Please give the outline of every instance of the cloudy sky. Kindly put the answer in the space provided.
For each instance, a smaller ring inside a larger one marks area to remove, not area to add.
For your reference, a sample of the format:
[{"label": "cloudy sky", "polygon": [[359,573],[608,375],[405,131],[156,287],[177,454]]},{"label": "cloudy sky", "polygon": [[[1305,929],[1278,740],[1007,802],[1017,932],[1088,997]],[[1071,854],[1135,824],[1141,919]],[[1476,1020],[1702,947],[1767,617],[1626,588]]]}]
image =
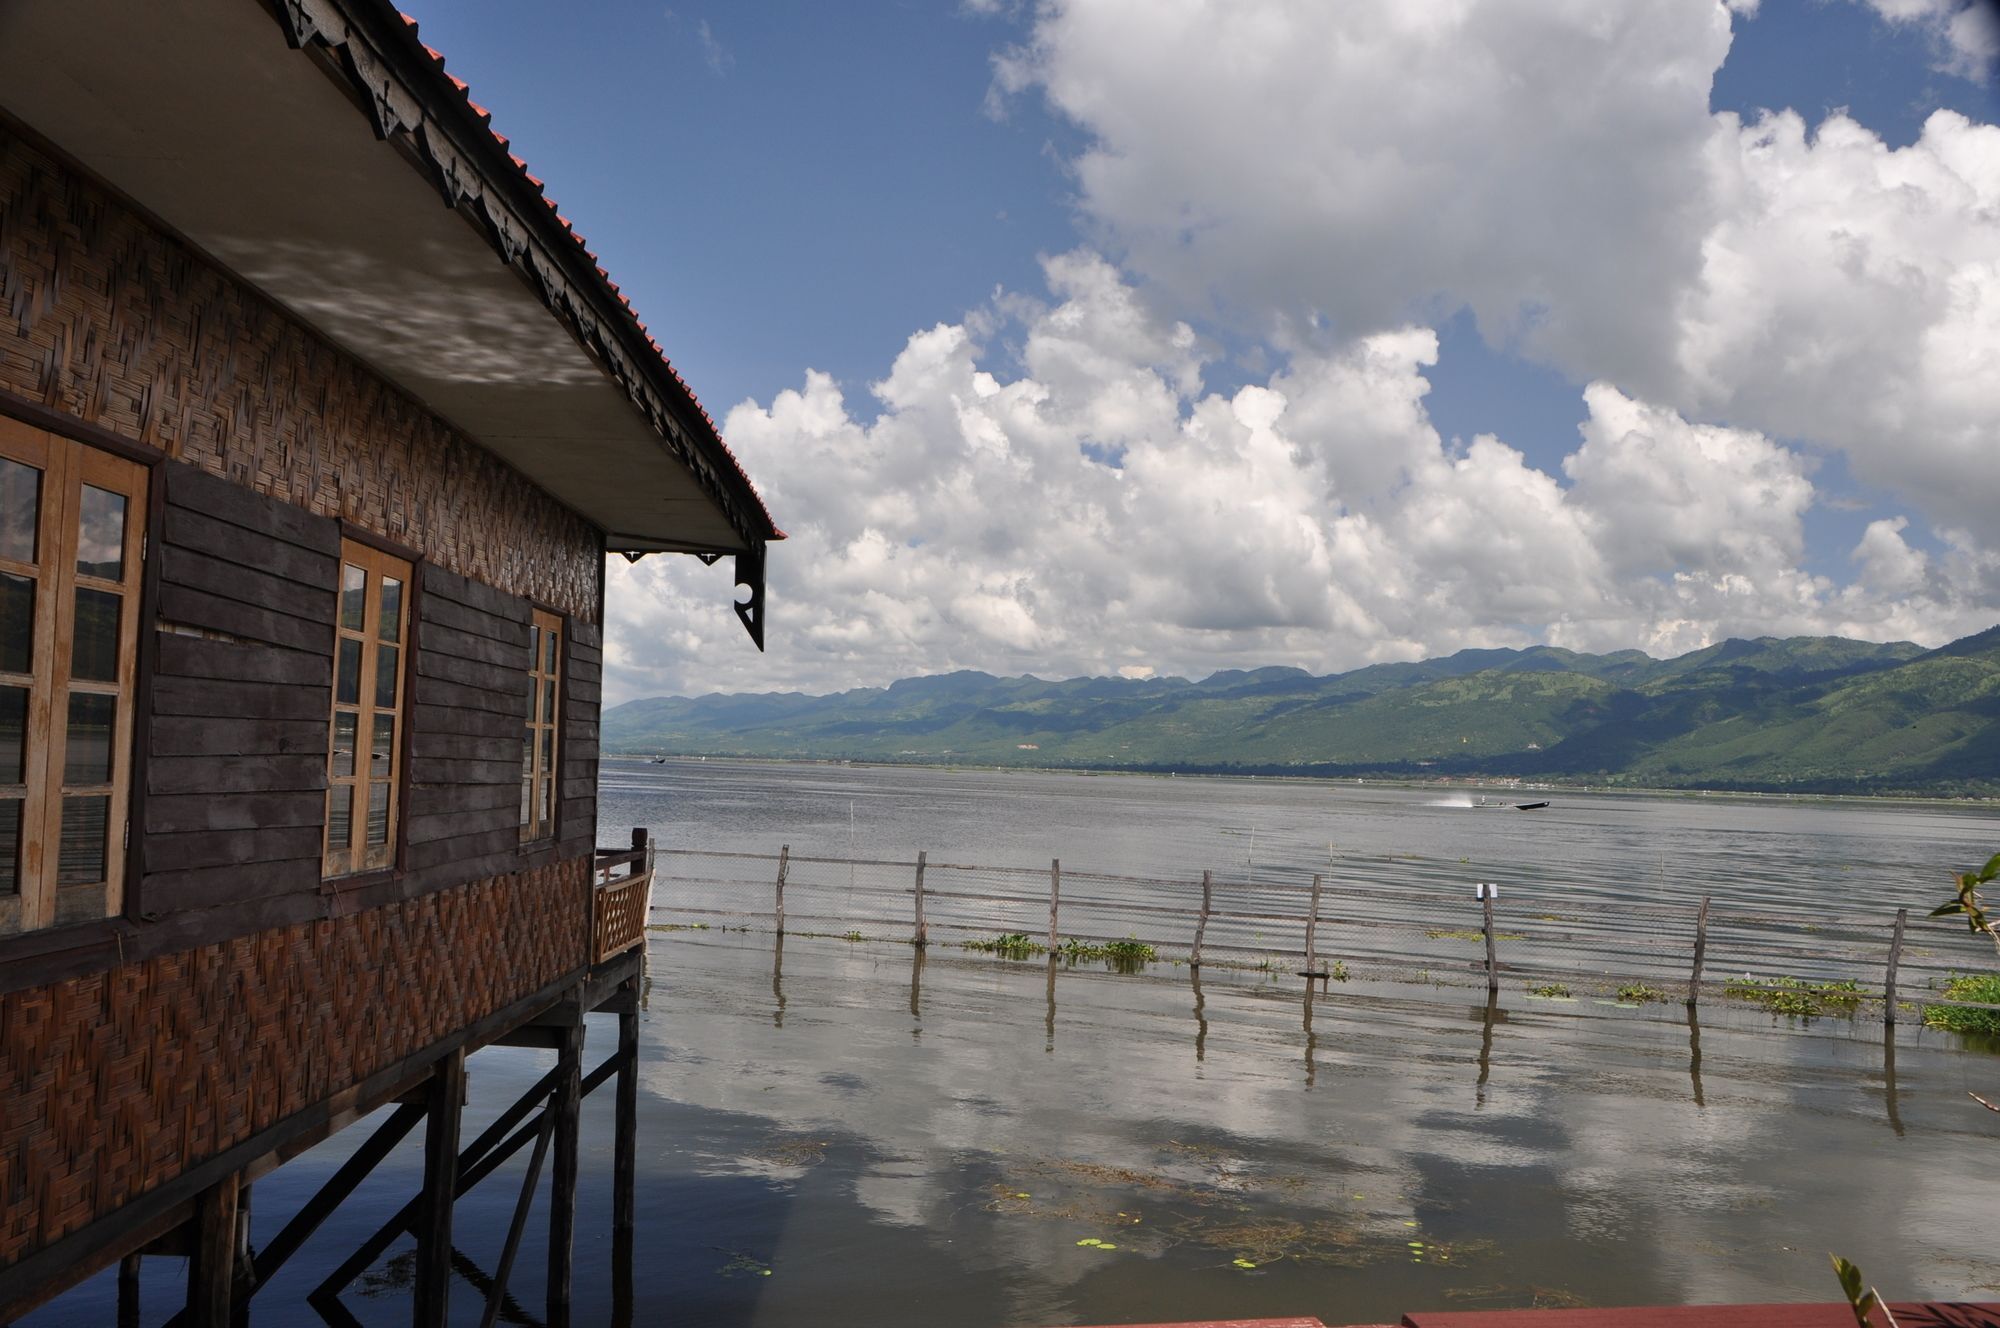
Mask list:
[{"label": "cloudy sky", "polygon": [[769,652],[759,657],[732,618],[727,566],[656,557],[612,576],[610,699],[719,690],[828,690],[959,668],[1058,676],[1293,664],[1318,673],[1493,644],[1682,652],[1731,635],[1824,633],[1938,644],[2000,620],[2000,20],[1967,0],[1016,0],[608,4],[583,11],[538,0],[408,0],[412,13],[605,261],[717,419],[791,538],[771,558]]}]

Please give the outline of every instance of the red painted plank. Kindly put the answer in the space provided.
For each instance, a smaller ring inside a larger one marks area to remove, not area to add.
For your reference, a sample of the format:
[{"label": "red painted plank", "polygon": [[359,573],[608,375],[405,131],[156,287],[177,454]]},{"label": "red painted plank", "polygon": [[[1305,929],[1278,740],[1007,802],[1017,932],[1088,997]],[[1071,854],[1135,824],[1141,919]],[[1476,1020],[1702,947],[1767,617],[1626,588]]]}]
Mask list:
[{"label": "red painted plank", "polygon": [[[1731,1328],[1854,1328],[1852,1312],[1842,1303],[1604,1308],[1561,1310],[1411,1313],[1403,1317],[1404,1328],[1691,1328],[1727,1325]],[[1902,1328],[1920,1325],[2000,1326],[2000,1303],[1942,1305],[1936,1304],[1891,1303],[1891,1309]]]}]

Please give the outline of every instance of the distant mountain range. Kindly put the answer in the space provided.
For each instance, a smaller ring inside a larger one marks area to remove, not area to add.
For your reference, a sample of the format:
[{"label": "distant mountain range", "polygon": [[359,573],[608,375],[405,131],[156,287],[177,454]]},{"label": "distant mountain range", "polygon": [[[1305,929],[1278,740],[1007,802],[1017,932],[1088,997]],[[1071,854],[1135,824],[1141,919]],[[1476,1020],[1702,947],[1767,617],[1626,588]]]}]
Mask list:
[{"label": "distant mountain range", "polygon": [[1091,678],[1050,681],[965,671],[822,696],[776,693],[640,699],[604,712],[601,737],[606,752],[1350,777],[1500,776],[1649,787],[1844,793],[2000,795],[2000,626],[1935,650],[1834,638],[1736,639],[1666,661],[1633,650],[1594,656],[1555,648],[1471,650],[1424,662],[1375,665],[1325,677],[1286,667],[1223,671],[1202,680]]}]

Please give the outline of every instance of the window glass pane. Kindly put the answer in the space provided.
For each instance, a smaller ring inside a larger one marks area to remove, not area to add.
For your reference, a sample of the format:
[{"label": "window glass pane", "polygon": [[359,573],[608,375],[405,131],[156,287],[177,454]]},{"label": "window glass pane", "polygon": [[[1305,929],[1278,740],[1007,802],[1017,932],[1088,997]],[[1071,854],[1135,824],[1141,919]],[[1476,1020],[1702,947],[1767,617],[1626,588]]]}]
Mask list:
[{"label": "window glass pane", "polygon": [[19,893],[20,835],[23,803],[20,799],[0,801],[0,895],[15,895]]},{"label": "window glass pane", "polygon": [[390,784],[386,781],[376,781],[369,784],[369,801],[367,831],[367,843],[371,845],[382,845],[388,842]]},{"label": "window glass pane", "polygon": [[532,817],[534,761],[537,745],[536,730],[531,726],[526,729],[522,752],[522,775],[521,824],[528,825]]},{"label": "window glass pane", "polygon": [[380,605],[378,633],[380,640],[399,641],[403,596],[403,584],[400,580],[384,577],[381,584]]},{"label": "window glass pane", "polygon": [[545,643],[543,671],[552,674],[556,673],[559,648],[559,635],[552,630],[545,634]]},{"label": "window glass pane", "polygon": [[79,586],[75,591],[75,618],[72,643],[71,674],[75,678],[93,681],[117,682],[119,624],[123,595]]},{"label": "window glass pane", "polygon": [[334,785],[328,789],[328,847],[331,852],[344,850],[350,845],[352,826],[353,785]]},{"label": "window glass pane", "polygon": [[69,701],[65,753],[64,781],[65,785],[93,785],[110,783],[112,775],[112,739],[118,700],[116,696],[72,691]]},{"label": "window glass pane", "polygon": [[331,774],[337,777],[351,776],[355,775],[358,716],[351,712],[335,712],[331,764]]},{"label": "window glass pane", "polygon": [[34,579],[0,572],[0,671],[26,673],[31,671],[32,661],[36,584]]},{"label": "window glass pane", "polygon": [[365,610],[366,574],[364,569],[350,564],[343,566],[340,615],[340,625],[343,630],[363,631],[365,623]]},{"label": "window glass pane", "polygon": [[541,731],[541,753],[539,770],[544,774],[552,777],[554,773],[554,750],[555,732],[553,728],[546,728]]},{"label": "window glass pane", "polygon": [[104,795],[68,796],[63,798],[57,877],[58,885],[92,884],[106,880],[109,797]]},{"label": "window glass pane", "polygon": [[[529,726],[542,721],[542,717],[537,712],[540,695],[540,683],[536,676],[531,674],[529,678],[529,710],[526,717]],[[532,733],[529,740],[532,744]]]},{"label": "window glass pane", "polygon": [[0,784],[18,785],[25,783],[25,734],[29,696],[28,688],[0,686]]},{"label": "window glass pane", "polygon": [[386,778],[391,770],[394,749],[396,718],[393,714],[378,714],[373,717],[372,754],[370,776],[376,778]]},{"label": "window glass pane", "polygon": [[341,638],[338,644],[335,697],[338,704],[358,704],[360,699],[360,685],[361,641],[350,638]]},{"label": "window glass pane", "polygon": [[553,832],[553,800],[555,781],[553,774],[548,774],[542,779],[540,786],[542,795],[540,817],[540,829],[545,832]]},{"label": "window glass pane", "polygon": [[530,628],[529,649],[529,668],[531,672],[536,671],[539,667],[539,661],[541,657],[541,649],[540,644],[541,636],[540,627],[531,624]]},{"label": "window glass pane", "polygon": [[125,496],[85,484],[82,488],[77,550],[77,570],[79,574],[118,581],[123,579],[123,555],[127,502]]},{"label": "window glass pane", "polygon": [[397,646],[381,645],[377,647],[374,705],[391,709],[397,702],[400,651]]},{"label": "window glass pane", "polygon": [[543,697],[540,723],[553,725],[557,717],[555,683],[552,679],[543,682]]},{"label": "window glass pane", "polygon": [[0,458],[0,557],[27,563],[37,562],[37,536],[39,513],[39,494],[42,472],[34,467],[9,459]]}]

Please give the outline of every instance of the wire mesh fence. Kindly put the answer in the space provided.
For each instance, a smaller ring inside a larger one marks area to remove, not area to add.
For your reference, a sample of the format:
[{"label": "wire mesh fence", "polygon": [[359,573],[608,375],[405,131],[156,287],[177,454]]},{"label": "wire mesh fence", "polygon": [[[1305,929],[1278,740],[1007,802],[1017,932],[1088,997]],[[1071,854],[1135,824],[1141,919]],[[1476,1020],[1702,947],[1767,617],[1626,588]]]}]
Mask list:
[{"label": "wire mesh fence", "polygon": [[1406,889],[1344,883],[1336,875],[1281,871],[1139,876],[1064,867],[975,865],[920,855],[911,860],[797,855],[784,848],[775,854],[662,849],[657,856],[652,922],[667,926],[723,926],[1100,958],[1240,966],[1350,980],[1506,989],[1553,997],[1601,997],[1642,1002],[1725,994],[1760,1000],[1792,1013],[1855,1012],[1909,1018],[1924,1004],[2000,1011],[2000,1007],[1945,994],[1954,976],[2000,970],[1994,948],[1957,921],[1916,915],[1778,911],[1703,899],[1699,905],[1579,902],[1556,890],[1514,885],[1482,901],[1476,882],[1415,874]]}]

